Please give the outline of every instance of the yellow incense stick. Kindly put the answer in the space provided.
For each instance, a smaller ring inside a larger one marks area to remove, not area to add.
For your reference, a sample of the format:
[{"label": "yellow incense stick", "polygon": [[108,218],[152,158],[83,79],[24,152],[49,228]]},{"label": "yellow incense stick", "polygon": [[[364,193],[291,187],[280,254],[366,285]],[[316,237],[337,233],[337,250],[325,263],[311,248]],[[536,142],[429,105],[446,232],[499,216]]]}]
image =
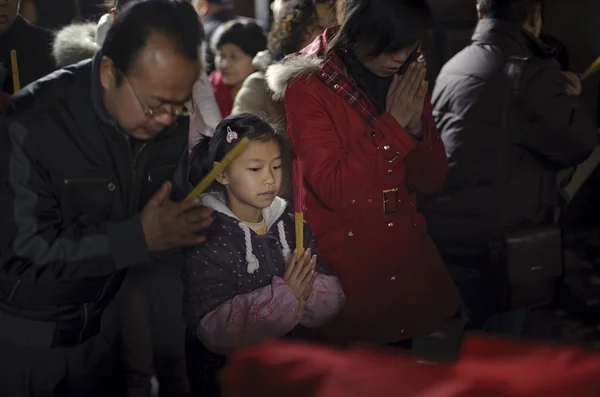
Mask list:
[{"label": "yellow incense stick", "polygon": [[196,198],[207,189],[232,161],[238,156],[239,156],[249,142],[248,138],[244,137],[235,146],[232,150],[228,152],[225,156],[200,182],[192,191],[192,192],[187,195],[186,200],[188,200]]},{"label": "yellow incense stick", "polygon": [[17,54],[16,50],[11,50],[10,54],[11,58],[11,62],[13,81],[13,89],[14,93],[18,92],[20,89],[20,85],[19,72]]},{"label": "yellow incense stick", "polygon": [[298,251],[298,259],[297,257],[298,261],[303,253],[304,248],[303,237],[303,213],[301,212],[296,212],[295,215],[296,242],[296,246]]},{"label": "yellow incense stick", "polygon": [[[303,212],[295,212],[295,222],[296,240],[297,256],[297,260],[299,260],[303,254],[304,247],[303,238]],[[302,309],[304,305],[304,299],[302,295],[299,300],[299,303]]]},{"label": "yellow incense stick", "polygon": [[583,81],[595,73],[600,70],[600,57],[598,57],[588,68],[583,74],[579,80]]}]

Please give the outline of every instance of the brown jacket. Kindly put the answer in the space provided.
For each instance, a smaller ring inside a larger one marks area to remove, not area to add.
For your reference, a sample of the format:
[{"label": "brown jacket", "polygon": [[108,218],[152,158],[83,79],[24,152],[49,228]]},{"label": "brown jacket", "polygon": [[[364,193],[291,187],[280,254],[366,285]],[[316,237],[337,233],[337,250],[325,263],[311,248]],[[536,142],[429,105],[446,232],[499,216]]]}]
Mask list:
[{"label": "brown jacket", "polygon": [[[257,54],[253,60],[253,66],[258,70],[245,80],[235,99],[232,114],[249,113],[259,117],[268,122],[278,131],[287,136],[287,126],[283,99],[274,99],[274,93],[269,87],[267,81],[267,69],[275,63],[268,51],[262,51]],[[286,158],[287,164],[280,195],[288,201],[291,209],[293,207],[293,189],[291,183],[291,165],[290,158]]]},{"label": "brown jacket", "polygon": [[[565,93],[565,79],[551,49],[517,25],[497,20],[483,19],[479,24],[473,36],[471,44],[447,63],[438,78],[432,99],[435,119],[445,145],[449,163],[448,177],[442,191],[421,203],[427,217],[429,232],[447,261],[454,257],[460,258],[489,255],[488,241],[497,228],[495,224],[507,226],[545,222],[549,212],[557,203],[555,176],[557,170],[578,164],[591,154],[598,142],[598,136],[594,120],[575,98]],[[511,55],[526,60],[521,63],[518,84],[519,90],[509,95],[508,90],[517,86],[517,81],[508,81],[503,71],[507,60]],[[502,188],[498,190],[496,179],[503,108],[508,103],[508,124],[503,137],[505,149],[502,154]]]},{"label": "brown jacket", "polygon": [[269,88],[266,79],[266,71],[270,65],[274,63],[268,51],[262,51],[257,54],[252,62],[257,71],[248,77],[243,84],[235,99],[232,114],[249,113],[253,114],[272,124],[272,125],[284,133],[287,127],[285,121],[285,111],[283,101],[276,101],[272,98],[273,93]]}]

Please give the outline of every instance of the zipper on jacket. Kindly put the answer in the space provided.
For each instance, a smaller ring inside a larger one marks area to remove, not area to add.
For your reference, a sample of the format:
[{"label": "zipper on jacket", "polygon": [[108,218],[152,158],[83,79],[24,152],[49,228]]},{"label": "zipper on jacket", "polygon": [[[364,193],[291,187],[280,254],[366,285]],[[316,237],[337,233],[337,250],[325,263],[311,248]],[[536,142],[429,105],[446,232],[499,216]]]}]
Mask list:
[{"label": "zipper on jacket", "polygon": [[160,171],[166,169],[173,168],[177,166],[177,164],[171,164],[167,165],[155,168],[149,171],[148,176],[147,180],[148,182],[152,182],[153,181],[151,172],[154,171]]},{"label": "zipper on jacket", "polygon": [[84,303],[83,307],[84,311],[84,318],[82,327],[80,333],[79,340],[80,344],[83,340],[84,333],[87,327],[89,314],[88,303]]},{"label": "zipper on jacket", "polygon": [[148,144],[148,142],[144,142],[140,147],[135,155],[132,152],[130,147],[131,158],[132,168],[132,173],[135,184],[135,180],[137,177],[136,165],[139,157],[142,152],[146,147]]},{"label": "zipper on jacket", "polygon": [[133,214],[136,212],[134,207],[135,203],[135,199],[137,180],[136,182],[137,177],[136,164],[138,158],[142,152],[149,143],[145,141],[135,154],[133,152],[130,144],[128,135],[122,133],[125,140],[130,158],[132,177],[132,191],[130,195],[129,210],[129,214]]}]

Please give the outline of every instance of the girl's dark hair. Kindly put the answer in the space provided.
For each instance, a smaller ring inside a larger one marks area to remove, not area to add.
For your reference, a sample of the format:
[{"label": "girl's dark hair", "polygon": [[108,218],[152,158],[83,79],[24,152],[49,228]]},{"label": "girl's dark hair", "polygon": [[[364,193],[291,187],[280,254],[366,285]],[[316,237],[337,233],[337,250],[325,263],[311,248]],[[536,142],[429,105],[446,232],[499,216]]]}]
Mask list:
[{"label": "girl's dark hair", "polygon": [[344,5],[344,20],[338,33],[330,46],[330,50],[345,49],[352,50],[358,57],[373,58],[384,53],[394,52],[415,45],[432,28],[433,20],[430,7],[426,0],[345,0]]},{"label": "girl's dark hair", "polygon": [[302,43],[306,35],[315,30],[319,29],[319,20],[313,0],[297,0],[285,2],[286,9],[279,20],[275,20],[268,35],[268,49],[274,59],[279,60],[288,55],[300,51]]},{"label": "girl's dark hair", "polygon": [[219,48],[226,44],[235,44],[246,54],[253,57],[260,51],[266,50],[267,44],[267,40],[265,32],[261,26],[256,21],[249,18],[238,18],[227,22],[219,26],[213,35],[211,42],[211,49],[216,53]]},{"label": "girl's dark hair", "polygon": [[[206,138],[200,141],[192,151],[189,164],[190,164],[189,181],[193,186],[197,185],[213,168],[213,163],[220,160],[234,147],[237,142],[246,136],[250,141],[261,142],[270,142],[275,141],[280,147],[282,152],[282,156],[286,157],[286,145],[283,135],[275,131],[271,125],[258,117],[250,114],[245,113],[227,117],[218,124],[212,138]],[[236,142],[228,143],[226,139],[228,127],[237,134],[238,138]]]}]

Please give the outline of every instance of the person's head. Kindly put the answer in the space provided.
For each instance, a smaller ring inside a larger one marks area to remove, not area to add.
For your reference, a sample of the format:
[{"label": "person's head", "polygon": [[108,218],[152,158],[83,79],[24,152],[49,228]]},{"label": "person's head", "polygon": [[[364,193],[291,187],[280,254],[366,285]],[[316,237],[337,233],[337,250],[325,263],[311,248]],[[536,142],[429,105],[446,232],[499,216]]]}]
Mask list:
[{"label": "person's head", "polygon": [[241,114],[227,117],[217,126],[213,137],[202,140],[193,150],[190,161],[189,182],[194,185],[198,184],[225,155],[244,137],[248,138],[250,142],[239,157],[234,160],[217,179],[213,186],[215,190],[225,191],[228,206],[234,214],[244,221],[259,215],[261,210],[270,206],[276,196],[279,192],[282,180],[284,159],[284,137],[275,131],[271,125],[257,117],[249,114]]},{"label": "person's head", "polygon": [[312,0],[298,0],[289,3],[281,18],[274,21],[268,36],[268,49],[275,59],[280,59],[289,54],[299,51],[313,41],[316,36],[322,32],[318,17]]},{"label": "person's head", "polygon": [[20,4],[20,0],[0,0],[0,35],[1,35],[9,31],[16,19]]},{"label": "person's head", "polygon": [[345,0],[344,5],[344,13],[343,22],[338,33],[331,46],[330,50],[342,49],[351,51],[370,71],[381,77],[388,77],[394,75],[419,45],[421,40],[432,26],[432,17],[430,8],[426,0]]},{"label": "person's head", "polygon": [[126,133],[138,139],[152,139],[177,118],[185,115],[185,103],[191,99],[193,86],[200,73],[200,49],[204,34],[199,20],[191,6],[186,0],[140,0],[132,3],[119,12],[108,32],[100,51],[102,58],[100,65],[100,81],[104,91],[104,102],[109,114]]},{"label": "person's head", "polygon": [[544,0],[478,0],[477,5],[477,10],[479,19],[497,19],[515,23],[520,25],[536,37],[540,36],[543,24],[543,16]]},{"label": "person's head", "polygon": [[232,5],[231,0],[191,0],[192,5],[203,22],[208,18],[213,15],[217,12],[226,9],[231,9]]},{"label": "person's head", "polygon": [[267,43],[266,35],[263,29],[254,20],[243,18],[239,18],[234,20],[227,22],[218,27],[212,38],[211,48],[215,54],[215,65],[222,75],[224,83],[235,88],[239,88],[247,77],[251,74],[256,71],[252,63],[253,58],[258,52],[266,49]]},{"label": "person's head", "polygon": [[318,17],[319,17],[319,23],[323,29],[330,27],[328,26],[336,25],[337,20],[336,17],[336,0],[312,0],[314,1]]}]

